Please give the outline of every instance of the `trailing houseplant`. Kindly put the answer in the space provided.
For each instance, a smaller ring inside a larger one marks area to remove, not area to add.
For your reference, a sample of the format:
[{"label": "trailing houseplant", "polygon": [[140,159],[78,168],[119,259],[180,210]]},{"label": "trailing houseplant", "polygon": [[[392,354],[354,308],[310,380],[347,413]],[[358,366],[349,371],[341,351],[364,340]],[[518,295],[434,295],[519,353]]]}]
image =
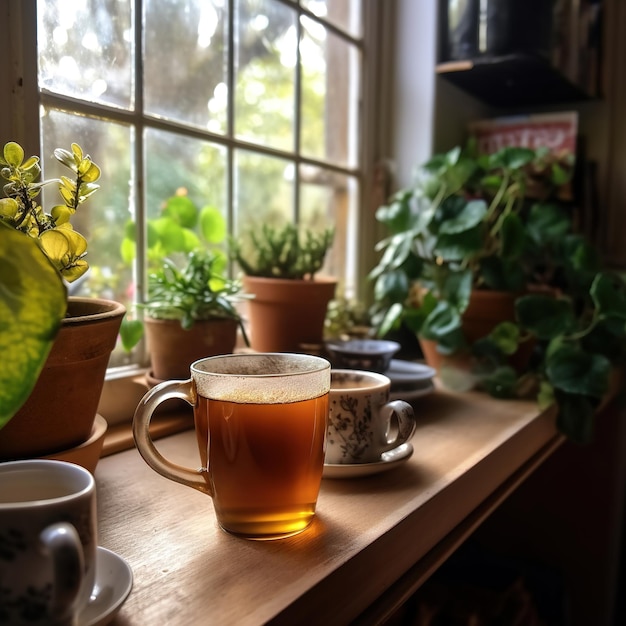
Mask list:
[{"label": "trailing houseplant", "polygon": [[230,255],[244,273],[243,284],[246,291],[254,296],[248,303],[251,346],[255,350],[267,352],[299,351],[319,348],[323,342],[324,322],[328,303],[334,296],[337,281],[333,278],[317,276],[323,265],[334,238],[334,230],[329,228],[317,233],[308,229],[303,231],[290,222],[282,226],[275,227],[265,224],[260,232],[249,231],[242,239],[231,238],[229,246]]},{"label": "trailing houseplant", "polygon": [[[38,157],[25,158],[23,148],[13,141],[4,146],[0,160],[2,177],[7,181],[3,188],[5,197],[0,200],[0,232],[9,245],[1,250],[7,261],[2,267],[3,303],[16,316],[12,323],[39,298],[41,287],[34,272],[31,278],[24,276],[25,265],[15,272],[27,239],[35,245],[39,253],[39,265],[48,264],[56,274],[64,293],[62,307],[33,311],[33,332],[42,322],[50,327],[45,339],[50,341],[58,330],[43,366],[39,361],[50,345],[33,346],[33,341],[20,343],[21,351],[34,347],[32,360],[28,366],[14,370],[23,391],[9,410],[2,410],[4,425],[0,431],[0,459],[21,458],[59,451],[84,442],[91,434],[109,355],[115,344],[120,323],[126,309],[118,303],[104,300],[67,297],[64,282],[72,282],[89,270],[85,257],[87,246],[85,238],[74,230],[70,222],[71,216],[98,188],[100,169],[77,144],[72,144],[71,150],[56,149],[53,156],[72,172],[71,177],[40,181],[41,170]],[[56,185],[62,202],[45,211],[39,201],[40,190],[47,185]],[[3,341],[12,345],[17,335],[7,338],[10,325],[2,329]],[[103,326],[106,334],[101,337],[95,330]],[[60,326],[55,322],[61,312]]]},{"label": "trailing houseplant", "polygon": [[148,289],[149,297],[142,307],[146,312],[145,324],[152,367],[152,377],[160,380],[188,377],[190,363],[202,357],[232,352],[236,344],[237,328],[241,331],[246,345],[248,340],[238,307],[239,303],[245,299],[240,281],[224,277],[224,257],[205,250],[194,250],[188,255],[185,267],[179,268],[169,259],[164,259],[161,268],[149,274]]},{"label": "trailing houseplant", "polygon": [[[607,391],[612,367],[623,354],[626,307],[622,278],[605,271],[599,254],[573,227],[572,207],[559,195],[571,178],[572,163],[553,158],[548,151],[508,147],[492,155],[478,155],[471,148],[437,155],[417,171],[416,184],[395,194],[389,204],[378,209],[377,217],[393,233],[381,242],[382,258],[371,275],[375,282],[374,319],[381,335],[403,324],[419,335],[421,345],[430,347],[454,364],[459,354],[469,355],[471,364],[470,380],[495,395],[507,398],[536,393],[542,407],[557,402],[559,428],[574,440],[585,441],[591,436],[594,411]],[[509,299],[509,315],[502,321],[493,320],[469,334],[464,326],[481,294],[489,296],[492,310],[495,296]],[[526,360],[511,361],[525,351]]]}]

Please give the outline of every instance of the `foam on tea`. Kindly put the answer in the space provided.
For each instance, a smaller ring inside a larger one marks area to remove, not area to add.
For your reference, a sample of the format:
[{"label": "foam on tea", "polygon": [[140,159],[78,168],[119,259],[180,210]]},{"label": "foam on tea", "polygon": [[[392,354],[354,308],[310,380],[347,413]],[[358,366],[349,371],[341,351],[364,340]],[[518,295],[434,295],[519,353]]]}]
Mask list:
[{"label": "foam on tea", "polygon": [[[202,360],[193,364],[191,370],[199,395],[206,398],[226,400],[231,402],[273,404],[294,402],[318,397],[328,392],[328,374],[322,377],[320,373],[328,367],[319,364],[319,358],[299,354],[297,359],[290,359],[284,354],[263,354],[243,355],[231,355],[227,358],[219,356]],[[203,376],[202,373],[211,373],[210,377]]]}]

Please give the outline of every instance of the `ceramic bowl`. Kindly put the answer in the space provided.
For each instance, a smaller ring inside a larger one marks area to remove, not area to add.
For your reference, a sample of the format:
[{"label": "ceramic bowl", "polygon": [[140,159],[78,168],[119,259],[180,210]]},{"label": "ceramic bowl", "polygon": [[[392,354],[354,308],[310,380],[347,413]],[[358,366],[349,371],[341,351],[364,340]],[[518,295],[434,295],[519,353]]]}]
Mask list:
[{"label": "ceramic bowl", "polygon": [[383,373],[387,370],[394,355],[401,347],[399,343],[385,340],[369,339],[352,339],[343,341],[326,341],[326,348],[333,366],[337,368],[358,369]]}]

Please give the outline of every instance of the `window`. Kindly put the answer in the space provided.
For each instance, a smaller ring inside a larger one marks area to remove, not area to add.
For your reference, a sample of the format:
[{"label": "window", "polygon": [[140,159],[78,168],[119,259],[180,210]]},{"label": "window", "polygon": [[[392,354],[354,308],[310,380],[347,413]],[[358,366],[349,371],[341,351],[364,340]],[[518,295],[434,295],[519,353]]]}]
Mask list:
[{"label": "window", "polygon": [[[165,243],[159,232],[164,203],[178,192],[186,195],[198,209],[210,205],[224,217],[229,231],[237,235],[271,222],[288,219],[316,228],[336,226],[335,244],[324,271],[339,277],[345,294],[357,293],[358,247],[349,241],[358,230],[364,178],[362,142],[363,124],[364,17],[361,0],[37,0],[36,9],[18,5],[24,29],[24,75],[35,58],[38,120],[24,119],[25,126],[36,125],[47,177],[56,175],[51,150],[77,140],[102,168],[101,190],[76,214],[75,227],[88,237],[91,272],[74,289],[75,293],[113,298],[129,305],[145,296],[145,275],[157,254],[175,254],[182,244],[172,235]],[[27,54],[29,42],[33,43],[37,24],[36,56]],[[202,244],[202,232],[195,230]]]}]

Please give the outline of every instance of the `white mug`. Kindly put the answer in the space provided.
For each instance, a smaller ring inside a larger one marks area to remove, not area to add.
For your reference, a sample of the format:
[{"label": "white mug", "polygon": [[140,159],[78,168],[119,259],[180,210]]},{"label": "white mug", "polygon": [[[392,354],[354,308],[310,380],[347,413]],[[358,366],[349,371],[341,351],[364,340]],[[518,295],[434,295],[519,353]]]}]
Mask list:
[{"label": "white mug", "polygon": [[87,606],[95,582],[95,563],[97,544],[97,519],[94,477],[85,469],[72,463],[50,460],[27,460],[0,463],[0,622],[18,626],[74,626],[80,612]]},{"label": "white mug", "polygon": [[325,464],[353,464],[377,462],[381,460],[381,455],[409,440],[415,431],[416,423],[414,412],[411,405],[401,400],[389,401],[390,393],[390,379],[384,375],[370,371],[346,369],[333,369],[331,373],[331,387],[329,397],[329,422],[326,445]]}]

